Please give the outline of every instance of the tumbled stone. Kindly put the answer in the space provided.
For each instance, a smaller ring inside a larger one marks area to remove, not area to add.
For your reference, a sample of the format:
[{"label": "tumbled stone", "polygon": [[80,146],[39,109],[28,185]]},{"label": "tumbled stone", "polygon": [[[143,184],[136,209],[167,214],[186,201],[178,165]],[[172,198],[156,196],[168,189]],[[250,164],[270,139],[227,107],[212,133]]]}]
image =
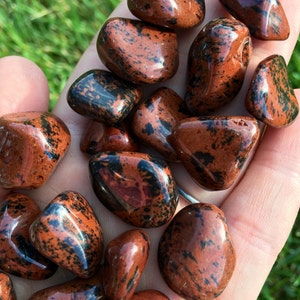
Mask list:
[{"label": "tumbled stone", "polygon": [[110,18],[103,25],[98,36],[97,43],[97,50],[100,58],[105,65],[109,69],[115,74],[125,80],[138,84],[163,82],[172,77],[177,71],[179,59],[178,56],[178,45],[176,33],[171,29],[156,26],[138,20],[134,20],[123,18]]},{"label": "tumbled stone", "polygon": [[178,161],[177,154],[167,140],[177,122],[180,120],[188,117],[186,108],[184,102],[179,95],[172,90],[164,87],[165,88],[160,88],[153,93],[147,100],[140,104],[134,114],[132,121],[132,129],[136,136],[144,143],[151,146],[164,156],[164,158],[170,161]]},{"label": "tumbled stone", "polygon": [[120,79],[110,72],[103,70],[90,70],[78,77],[68,90],[67,101],[71,108],[76,112],[84,116],[110,125],[119,123],[125,119],[135,106],[141,100],[141,91],[133,85]]},{"label": "tumbled stone", "polygon": [[100,152],[107,151],[138,151],[138,146],[128,129],[124,126],[117,127],[115,126],[109,126],[99,122],[94,121],[90,121],[82,137],[80,145],[81,151],[92,155]]},{"label": "tumbled stone", "polygon": [[129,300],[135,291],[146,264],[149,254],[149,249],[150,241],[149,236],[145,231],[138,229],[134,229],[123,233],[108,243],[105,251],[104,260],[104,269],[103,286],[106,298],[108,299],[116,299]]},{"label": "tumbled stone", "polygon": [[1,243],[0,252],[0,269],[15,276],[33,280],[39,280],[48,278],[54,274],[57,268],[57,266],[40,254],[33,246],[29,239],[29,228],[31,224],[41,211],[33,199],[23,194],[17,193],[11,193],[2,200],[0,206],[0,239]]},{"label": "tumbled stone", "polygon": [[30,237],[32,242],[38,251],[61,267],[73,273],[80,278],[87,278],[93,276],[98,269],[101,261],[103,250],[103,235],[102,228],[90,205],[84,197],[78,193],[69,191],[60,194],[50,202],[32,224],[30,228]]},{"label": "tumbled stone", "polygon": [[183,165],[197,183],[207,190],[221,190],[226,189],[233,185],[237,179],[247,159],[259,140],[260,132],[258,122],[255,118],[238,116],[230,117],[195,117],[186,119],[179,122],[171,136],[171,143],[176,151]]},{"label": "tumbled stone", "polygon": [[283,8],[279,0],[254,1],[252,0],[219,0],[233,16],[238,19],[246,25],[249,29],[254,38],[265,40],[284,40],[288,38],[290,33],[290,29],[288,21]]},{"label": "tumbled stone", "polygon": [[5,115],[0,118],[0,186],[4,188],[36,188],[42,185],[48,178],[64,155],[68,148],[70,143],[70,133],[64,122],[54,115],[48,112],[26,112],[22,113],[14,113]]},{"label": "tumbled stone", "polygon": [[3,300],[17,300],[14,288],[12,281],[8,275],[2,272],[0,272],[0,299]]},{"label": "tumbled stone", "polygon": [[98,300],[105,299],[103,290],[102,285],[102,280],[101,276],[97,273],[96,275],[90,278],[84,279],[80,278],[76,278],[70,281],[57,285],[46,288],[35,293],[28,300],[72,300],[86,300],[93,299]]},{"label": "tumbled stone", "polygon": [[186,300],[207,299],[213,299],[220,295],[227,285],[231,277],[235,267],[236,258],[230,234],[226,222],[224,214],[219,208],[211,204],[197,203],[185,207],[175,216],[163,234],[159,242],[158,253],[158,264],[163,277],[170,288]]},{"label": "tumbled stone", "polygon": [[196,37],[191,45],[188,57],[188,79],[185,97],[186,104],[193,115],[202,115],[215,110],[230,102],[237,94],[241,89],[252,51],[252,45],[249,30],[244,24],[237,20],[225,18],[220,18],[211,21],[205,25]]},{"label": "tumbled stone", "polygon": [[252,115],[266,124],[277,128],[289,125],[296,119],[299,111],[299,105],[293,89],[289,82],[287,66],[283,57],[279,55],[272,55],[261,61],[254,72],[246,98],[246,105],[247,109]]},{"label": "tumbled stone", "polygon": [[183,29],[195,27],[203,22],[205,14],[205,0],[192,0],[188,1],[182,0],[162,0],[158,1],[144,0],[128,0],[127,3],[129,9],[133,15],[142,20],[157,25],[164,26],[172,28],[183,28]]},{"label": "tumbled stone", "polygon": [[134,152],[103,152],[91,158],[90,163],[91,179],[95,193],[100,201],[113,213],[119,217],[124,221],[135,226],[148,228],[157,227],[163,225],[169,221],[175,212],[178,202],[178,195],[175,183],[171,173],[170,169],[165,161],[158,159],[147,154]]},{"label": "tumbled stone", "polygon": [[159,291],[155,290],[145,290],[137,292],[129,299],[132,300],[171,300],[166,295]]}]

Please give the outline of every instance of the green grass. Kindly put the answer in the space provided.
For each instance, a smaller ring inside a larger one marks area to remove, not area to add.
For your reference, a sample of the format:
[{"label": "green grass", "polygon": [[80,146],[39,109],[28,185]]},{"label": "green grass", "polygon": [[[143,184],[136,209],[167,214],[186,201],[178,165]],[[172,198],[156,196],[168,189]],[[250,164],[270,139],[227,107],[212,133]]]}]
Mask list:
[{"label": "green grass", "polygon": [[[95,33],[115,6],[119,3],[119,0],[83,0],[79,1],[57,0],[0,0],[0,57],[13,54],[25,56],[38,64],[43,70],[49,80],[51,95],[50,109],[53,107],[70,74],[83,52],[90,42]],[[299,216],[288,240],[269,276],[259,298],[261,300],[294,299],[300,299],[300,216]],[[291,81],[294,87],[300,87],[300,39],[289,65],[289,73]]]}]

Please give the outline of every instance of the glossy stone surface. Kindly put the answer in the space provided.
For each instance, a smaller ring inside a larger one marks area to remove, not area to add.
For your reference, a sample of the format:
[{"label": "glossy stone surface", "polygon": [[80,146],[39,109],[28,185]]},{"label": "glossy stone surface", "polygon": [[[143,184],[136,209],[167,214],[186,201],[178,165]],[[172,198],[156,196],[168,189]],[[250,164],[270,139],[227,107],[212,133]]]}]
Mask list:
[{"label": "glossy stone surface", "polygon": [[255,118],[234,116],[232,117],[196,117],[183,120],[176,126],[171,138],[171,143],[178,154],[183,165],[193,178],[198,183],[204,188],[210,190],[220,190],[227,189],[235,183],[245,162],[256,145],[260,136],[260,132],[258,122]]},{"label": "glossy stone surface", "polygon": [[141,93],[139,89],[133,85],[120,79],[110,72],[103,70],[91,70],[78,77],[68,90],[67,101],[71,108],[78,113],[86,117],[108,124],[114,124],[119,123],[126,118],[141,98]]},{"label": "glossy stone surface", "polygon": [[48,278],[54,274],[57,268],[57,266],[40,254],[33,246],[29,239],[29,228],[31,224],[40,212],[40,210],[34,200],[23,194],[17,193],[10,193],[6,198],[1,200],[0,209],[0,240],[1,244],[0,251],[0,269],[15,276],[33,280],[39,280]]},{"label": "glossy stone surface", "polygon": [[138,145],[132,137],[130,131],[124,126],[117,127],[115,126],[110,126],[94,121],[90,121],[87,127],[85,132],[82,137],[80,145],[81,151],[92,155],[104,151],[138,151]]},{"label": "glossy stone surface", "polygon": [[190,112],[195,115],[202,115],[215,110],[223,106],[232,100],[237,94],[241,88],[252,51],[252,45],[249,30],[244,24],[234,19],[220,18],[211,21],[203,27],[194,40],[189,50],[188,63],[188,79],[185,100]]},{"label": "glossy stone surface", "polygon": [[132,121],[132,129],[136,136],[144,143],[151,146],[164,156],[164,158],[170,161],[178,161],[177,154],[167,140],[177,122],[188,117],[186,108],[184,102],[179,95],[169,88],[160,88],[154,92],[147,100],[140,104],[134,114]]},{"label": "glossy stone surface", "polygon": [[161,226],[169,221],[175,212],[178,202],[178,195],[175,184],[170,169],[165,161],[153,157],[147,154],[134,152],[103,152],[93,157],[90,161],[90,168],[93,187],[98,199],[113,213],[119,217],[125,222],[129,223],[137,227],[142,227],[149,228]]},{"label": "glossy stone surface", "polygon": [[148,258],[150,242],[149,236],[144,230],[134,229],[123,233],[108,243],[105,251],[104,260],[103,285],[107,299],[116,299],[129,300],[134,293],[146,264]]},{"label": "glossy stone surface", "polygon": [[13,284],[10,278],[7,274],[0,272],[0,299],[3,300],[17,300]]},{"label": "glossy stone surface", "polygon": [[81,278],[87,278],[93,276],[98,269],[101,261],[103,250],[103,235],[102,228],[95,215],[91,207],[85,198],[76,192],[68,191],[58,195],[57,197],[53,199],[32,224],[30,228],[30,237],[32,242],[38,251],[61,267],[68,270]]},{"label": "glossy stone surface", "polygon": [[5,115],[0,118],[0,186],[4,188],[36,188],[42,185],[48,178],[64,155],[70,143],[70,133],[64,122],[54,115],[48,112],[25,112],[23,113],[14,113]]},{"label": "glossy stone surface", "polygon": [[246,25],[249,29],[251,33],[255,38],[265,40],[284,40],[289,37],[290,29],[288,21],[283,8],[279,0],[267,0],[263,1],[243,0],[220,0],[220,1],[234,17],[238,19]]},{"label": "glossy stone surface", "polygon": [[129,9],[133,15],[142,20],[157,25],[164,26],[172,28],[183,28],[183,29],[195,27],[203,22],[205,14],[205,0],[192,0],[188,1],[182,0],[161,0],[157,1],[145,0],[128,0],[127,3]]},{"label": "glossy stone surface", "polygon": [[252,115],[266,124],[277,128],[289,125],[295,120],[299,112],[299,105],[293,89],[289,82],[287,66],[283,57],[279,55],[272,55],[260,62],[255,71],[246,97],[246,106],[248,110]]},{"label": "glossy stone surface", "polygon": [[223,212],[220,209],[213,205],[201,203],[197,203],[185,207],[176,215],[167,228],[160,239],[158,251],[158,261],[161,273],[169,287],[185,299],[189,300],[202,299],[213,299],[220,295],[227,285],[231,277],[235,267],[236,256]]},{"label": "glossy stone surface", "polygon": [[96,300],[105,299],[103,290],[102,285],[102,281],[100,276],[98,273],[92,277],[87,279],[77,278],[67,282],[58,285],[52,286],[34,293],[29,299],[30,300],[76,300],[87,300],[92,299]]},{"label": "glossy stone surface", "polygon": [[138,20],[134,20],[123,18],[110,18],[103,25],[98,36],[97,43],[97,48],[99,56],[108,69],[121,78],[128,81],[138,84],[163,82],[170,78],[176,73],[178,66],[178,45],[176,33],[171,29],[156,26]]},{"label": "glossy stone surface", "polygon": [[155,290],[144,290],[136,293],[129,299],[132,300],[171,300],[166,295],[159,291]]}]

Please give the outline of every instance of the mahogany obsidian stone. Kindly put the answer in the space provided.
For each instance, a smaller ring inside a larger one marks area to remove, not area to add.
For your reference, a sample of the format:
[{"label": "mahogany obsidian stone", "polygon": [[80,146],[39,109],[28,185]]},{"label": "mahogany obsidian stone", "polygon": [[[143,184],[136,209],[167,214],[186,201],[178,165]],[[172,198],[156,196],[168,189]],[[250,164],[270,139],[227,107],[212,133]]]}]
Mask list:
[{"label": "mahogany obsidian stone", "polygon": [[10,278],[6,273],[0,272],[0,296],[1,300],[17,300],[15,291],[12,280]]},{"label": "mahogany obsidian stone", "polygon": [[103,152],[91,158],[90,163],[91,179],[95,193],[100,201],[113,213],[119,217],[124,221],[137,227],[153,228],[163,225],[169,221],[175,212],[178,202],[178,193],[170,169],[165,161],[153,157],[147,154],[134,152]]},{"label": "mahogany obsidian stone", "polygon": [[137,20],[133,20],[124,18],[110,18],[103,25],[98,36],[97,43],[97,50],[100,58],[107,68],[111,70],[116,75],[125,80],[138,84],[163,82],[172,77],[177,71],[179,60],[177,34],[171,29],[157,26]]},{"label": "mahogany obsidian stone", "polygon": [[76,112],[88,118],[111,125],[119,123],[125,119],[135,106],[141,100],[141,91],[133,85],[120,79],[110,72],[103,70],[90,70],[79,77],[71,86],[68,91],[67,100],[71,108]]},{"label": "mahogany obsidian stone", "polygon": [[129,299],[132,300],[171,300],[166,295],[159,291],[155,290],[144,290],[137,292]]},{"label": "mahogany obsidian stone", "polygon": [[157,257],[160,270],[165,280],[169,287],[186,300],[207,299],[213,299],[222,293],[229,281],[235,268],[236,256],[223,212],[217,207],[213,205],[201,203],[188,205],[177,213],[166,229],[161,238],[159,244]]}]

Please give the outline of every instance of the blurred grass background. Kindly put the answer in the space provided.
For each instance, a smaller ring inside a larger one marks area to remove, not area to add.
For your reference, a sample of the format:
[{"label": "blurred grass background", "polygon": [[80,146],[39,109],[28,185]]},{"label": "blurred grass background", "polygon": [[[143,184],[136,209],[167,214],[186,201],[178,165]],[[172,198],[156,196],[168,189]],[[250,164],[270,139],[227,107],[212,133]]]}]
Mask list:
[{"label": "blurred grass background", "polygon": [[[45,73],[49,81],[50,91],[50,109],[53,107],[69,76],[80,57],[96,32],[107,17],[120,0],[83,0],[79,1],[57,0],[0,0],[0,57],[8,55],[20,55],[30,59],[39,65]],[[297,220],[285,246],[278,258],[264,286],[259,299],[263,300],[300,299],[300,214]],[[290,79],[294,87],[300,87],[300,39],[299,39],[288,67]]]}]

